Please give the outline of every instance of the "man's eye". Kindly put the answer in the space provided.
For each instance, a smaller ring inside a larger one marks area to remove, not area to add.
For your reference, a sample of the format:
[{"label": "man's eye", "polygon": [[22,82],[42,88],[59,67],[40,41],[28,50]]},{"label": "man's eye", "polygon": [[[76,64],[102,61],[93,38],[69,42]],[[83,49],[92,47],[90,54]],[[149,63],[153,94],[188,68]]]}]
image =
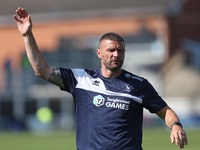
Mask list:
[{"label": "man's eye", "polygon": [[110,49],[109,52],[114,52],[115,50],[114,49]]},{"label": "man's eye", "polygon": [[119,53],[124,53],[126,51],[122,49],[117,50],[113,49],[112,49],[107,50],[110,52],[114,52],[117,51]]},{"label": "man's eye", "polygon": [[126,51],[122,49],[117,51],[120,53],[124,53]]}]

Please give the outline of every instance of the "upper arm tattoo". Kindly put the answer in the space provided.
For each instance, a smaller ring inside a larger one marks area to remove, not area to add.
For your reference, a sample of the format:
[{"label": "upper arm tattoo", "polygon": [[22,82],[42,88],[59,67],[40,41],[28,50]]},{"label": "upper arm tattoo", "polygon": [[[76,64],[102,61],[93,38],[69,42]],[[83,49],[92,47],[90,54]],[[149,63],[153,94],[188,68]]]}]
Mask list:
[{"label": "upper arm tattoo", "polygon": [[64,88],[63,79],[62,81],[61,73],[59,67],[53,67],[49,78],[48,81],[62,88]]}]

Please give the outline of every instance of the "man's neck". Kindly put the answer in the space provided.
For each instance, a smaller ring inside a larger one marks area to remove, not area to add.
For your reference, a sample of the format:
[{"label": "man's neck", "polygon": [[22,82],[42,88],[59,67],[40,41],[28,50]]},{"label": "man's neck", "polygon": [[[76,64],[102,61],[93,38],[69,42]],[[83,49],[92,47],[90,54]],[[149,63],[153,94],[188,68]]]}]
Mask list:
[{"label": "man's neck", "polygon": [[114,71],[109,70],[101,68],[101,72],[104,77],[109,78],[114,78],[120,76],[120,75],[122,71],[122,69],[121,69]]}]

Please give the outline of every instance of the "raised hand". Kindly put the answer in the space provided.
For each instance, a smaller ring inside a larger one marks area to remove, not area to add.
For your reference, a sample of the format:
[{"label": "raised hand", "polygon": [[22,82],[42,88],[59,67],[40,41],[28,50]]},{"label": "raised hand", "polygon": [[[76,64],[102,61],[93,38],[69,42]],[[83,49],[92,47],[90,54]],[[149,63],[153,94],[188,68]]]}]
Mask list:
[{"label": "raised hand", "polygon": [[32,32],[32,24],[30,16],[26,11],[26,10],[22,8],[19,8],[16,10],[17,16],[15,15],[13,16],[17,23],[19,31],[23,36],[27,35],[27,34]]}]

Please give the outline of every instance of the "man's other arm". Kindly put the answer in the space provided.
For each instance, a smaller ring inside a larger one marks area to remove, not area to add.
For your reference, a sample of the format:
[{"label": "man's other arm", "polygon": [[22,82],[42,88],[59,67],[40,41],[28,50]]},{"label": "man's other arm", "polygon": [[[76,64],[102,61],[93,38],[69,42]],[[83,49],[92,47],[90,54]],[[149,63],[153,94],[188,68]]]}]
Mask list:
[{"label": "man's other arm", "polygon": [[164,120],[165,124],[171,129],[171,133],[170,138],[171,138],[171,142],[173,145],[175,141],[177,146],[178,145],[179,145],[181,149],[185,147],[184,146],[188,144],[188,140],[185,132],[182,128],[183,127],[176,125],[172,125],[176,122],[180,122],[179,118],[178,117],[174,111],[168,106],[166,106],[156,114],[160,117],[160,118]]}]

